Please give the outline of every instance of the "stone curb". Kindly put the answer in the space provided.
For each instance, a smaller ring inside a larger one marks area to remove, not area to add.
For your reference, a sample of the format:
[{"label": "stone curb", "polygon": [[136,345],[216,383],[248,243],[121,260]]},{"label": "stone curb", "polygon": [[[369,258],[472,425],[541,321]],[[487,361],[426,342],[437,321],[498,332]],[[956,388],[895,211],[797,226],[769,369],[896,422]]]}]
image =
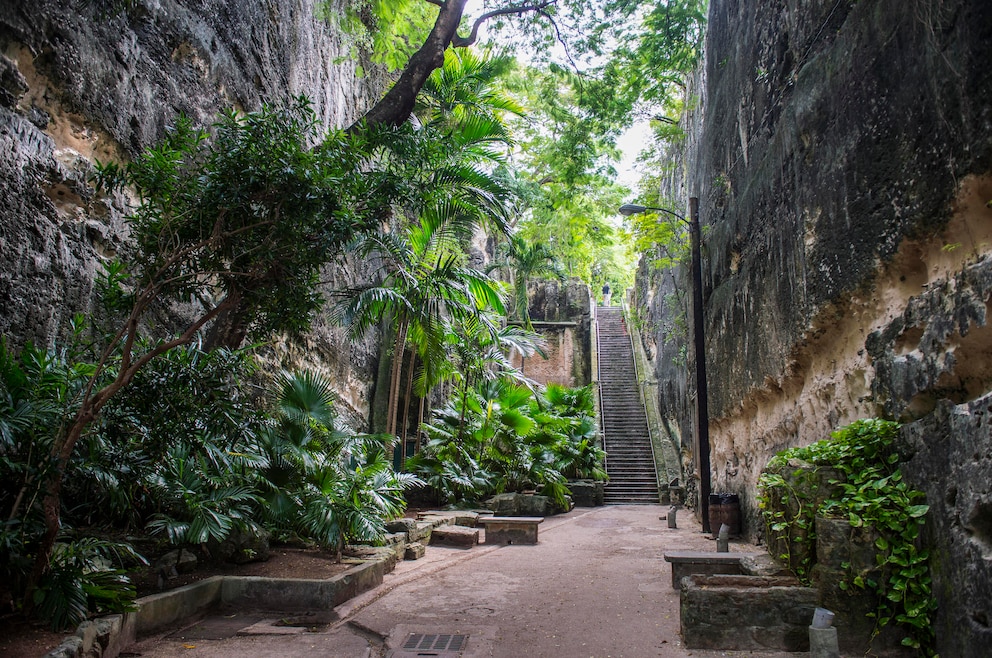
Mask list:
[{"label": "stone curb", "polygon": [[136,599],[136,611],[85,621],[55,649],[45,654],[44,658],[116,658],[127,647],[134,643],[139,635],[144,635],[221,604],[242,603],[257,609],[276,609],[284,611],[319,607],[329,609],[381,584],[384,575],[395,562],[395,557],[377,556],[327,580],[272,578],[252,576],[216,576],[173,590]]}]

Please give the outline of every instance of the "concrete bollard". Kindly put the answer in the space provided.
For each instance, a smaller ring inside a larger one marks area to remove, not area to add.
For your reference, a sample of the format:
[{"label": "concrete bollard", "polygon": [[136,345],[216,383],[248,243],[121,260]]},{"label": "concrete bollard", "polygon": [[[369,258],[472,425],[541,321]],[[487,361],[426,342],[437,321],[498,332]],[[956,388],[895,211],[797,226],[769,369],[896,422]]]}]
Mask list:
[{"label": "concrete bollard", "polygon": [[721,524],[718,534],[717,541],[717,552],[725,553],[729,552],[729,533],[730,527],[726,524]]},{"label": "concrete bollard", "polygon": [[835,614],[823,608],[816,608],[811,625],[809,626],[810,658],[840,658],[837,631],[831,624]]},{"label": "concrete bollard", "polygon": [[677,528],[676,515],[677,517],[677,505],[672,505],[668,511],[667,516],[668,528],[674,529]]}]

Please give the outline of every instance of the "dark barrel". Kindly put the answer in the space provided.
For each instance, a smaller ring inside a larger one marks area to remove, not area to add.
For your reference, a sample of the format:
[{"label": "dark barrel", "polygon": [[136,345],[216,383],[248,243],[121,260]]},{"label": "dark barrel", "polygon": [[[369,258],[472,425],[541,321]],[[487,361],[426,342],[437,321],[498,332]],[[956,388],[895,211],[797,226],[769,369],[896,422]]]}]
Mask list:
[{"label": "dark barrel", "polygon": [[727,493],[711,493],[709,497],[709,519],[711,531],[714,537],[718,535],[721,525],[726,524],[729,528],[729,536],[741,536],[741,517],[739,495]]}]

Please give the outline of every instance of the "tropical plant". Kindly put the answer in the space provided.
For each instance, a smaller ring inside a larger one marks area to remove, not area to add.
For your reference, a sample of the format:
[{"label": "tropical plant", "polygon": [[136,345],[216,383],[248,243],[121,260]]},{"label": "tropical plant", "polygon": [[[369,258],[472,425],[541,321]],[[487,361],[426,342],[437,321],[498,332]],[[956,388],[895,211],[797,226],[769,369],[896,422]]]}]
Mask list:
[{"label": "tropical plant", "polygon": [[[213,138],[181,118],[163,141],[124,167],[110,164],[99,167],[98,181],[105,190],[129,185],[141,201],[129,219],[135,247],[128,264],[109,267],[104,286],[122,319],[102,344],[73,416],[56,434],[51,452],[54,467],[47,473],[42,500],[46,529],[27,590],[33,589],[44,573],[59,532],[64,473],[80,439],[105,407],[150,362],[178,346],[190,344],[210,322],[209,345],[238,346],[246,335],[264,336],[274,331],[298,332],[305,329],[322,300],[315,286],[321,267],[358,231],[379,217],[391,198],[392,176],[377,173],[383,144],[374,140],[396,131],[366,131],[356,136],[337,131],[312,148],[319,135],[315,116],[308,103],[301,98],[291,106],[244,114],[228,113],[215,125]],[[137,337],[150,309],[195,299],[202,303],[202,311],[171,338],[140,344]]]},{"label": "tropical plant", "polygon": [[346,541],[377,543],[385,536],[385,521],[401,515],[406,506],[404,491],[420,485],[421,481],[414,474],[394,472],[387,447],[391,445],[391,437],[358,435],[351,438],[343,445],[342,462],[319,470],[310,478],[308,491],[303,493],[304,509],[300,526],[307,535],[323,545],[336,548],[339,559]]},{"label": "tropical plant", "polygon": [[450,502],[475,502],[492,494],[533,488],[550,497],[561,507],[566,508],[567,476],[603,478],[602,465],[603,453],[595,444],[595,426],[587,408],[591,399],[591,390],[551,387],[550,398],[535,393],[528,387],[500,378],[483,380],[474,388],[461,390],[424,425],[428,440],[423,452],[408,461],[408,467],[418,474],[441,497]]},{"label": "tropical plant", "polygon": [[193,453],[187,444],[179,444],[169,449],[159,470],[147,481],[161,510],[152,517],[147,527],[153,533],[164,534],[172,544],[205,544],[211,540],[222,543],[235,530],[256,534],[259,529],[255,519],[260,500],[253,488],[237,471],[230,455],[205,441],[206,452]]},{"label": "tropical plant", "polygon": [[390,438],[384,436],[352,435],[335,429],[330,381],[312,371],[281,375],[273,419],[259,434],[253,448],[258,456],[252,470],[264,502],[264,521],[280,535],[301,537],[340,552],[345,543],[352,540],[374,542],[382,539],[385,521],[401,514],[405,506],[404,491],[421,483],[412,475],[393,472],[386,450]]},{"label": "tropical plant", "polygon": [[[783,451],[774,457],[759,479],[760,503],[770,535],[788,547],[799,544],[809,556],[816,538],[813,520],[816,515],[846,520],[852,528],[870,527],[875,533],[876,566],[861,572],[849,562],[850,578],[840,584],[842,589],[871,592],[876,602],[875,635],[888,624],[897,624],[907,632],[902,642],[928,656],[933,654],[933,635],[931,618],[934,608],[928,562],[930,552],[920,546],[920,531],[929,510],[924,494],[909,487],[903,479],[894,445],[899,426],[895,422],[878,419],[862,419],[831,433],[831,440]],[[813,492],[816,469],[830,468],[841,476],[830,481],[827,492]],[[811,466],[790,478],[783,477],[781,471],[797,461]],[[796,574],[809,583],[811,561],[804,561]]]},{"label": "tropical plant", "polygon": [[52,563],[33,595],[37,616],[49,621],[53,630],[64,630],[74,627],[87,618],[90,613],[109,612],[126,612],[134,609],[135,588],[127,576],[127,569],[134,565],[147,565],[147,561],[128,544],[88,537],[65,543],[57,544],[52,555]]},{"label": "tropical plant", "polygon": [[544,243],[529,243],[520,236],[512,235],[499,258],[487,267],[491,270],[504,268],[509,271],[513,292],[513,314],[524,323],[525,328],[531,329],[532,325],[529,312],[528,285],[533,277],[551,277],[563,282],[565,275],[556,258],[556,254]]}]

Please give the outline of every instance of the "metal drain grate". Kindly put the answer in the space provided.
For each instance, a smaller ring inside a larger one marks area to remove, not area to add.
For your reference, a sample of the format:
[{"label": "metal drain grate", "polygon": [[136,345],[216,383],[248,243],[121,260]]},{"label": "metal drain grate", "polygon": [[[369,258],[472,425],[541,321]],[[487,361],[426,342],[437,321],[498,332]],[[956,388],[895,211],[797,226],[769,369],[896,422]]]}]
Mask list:
[{"label": "metal drain grate", "polygon": [[393,654],[394,658],[426,656],[441,658],[457,658],[465,647],[469,635],[455,634],[431,634],[411,633],[403,645],[401,651]]}]

